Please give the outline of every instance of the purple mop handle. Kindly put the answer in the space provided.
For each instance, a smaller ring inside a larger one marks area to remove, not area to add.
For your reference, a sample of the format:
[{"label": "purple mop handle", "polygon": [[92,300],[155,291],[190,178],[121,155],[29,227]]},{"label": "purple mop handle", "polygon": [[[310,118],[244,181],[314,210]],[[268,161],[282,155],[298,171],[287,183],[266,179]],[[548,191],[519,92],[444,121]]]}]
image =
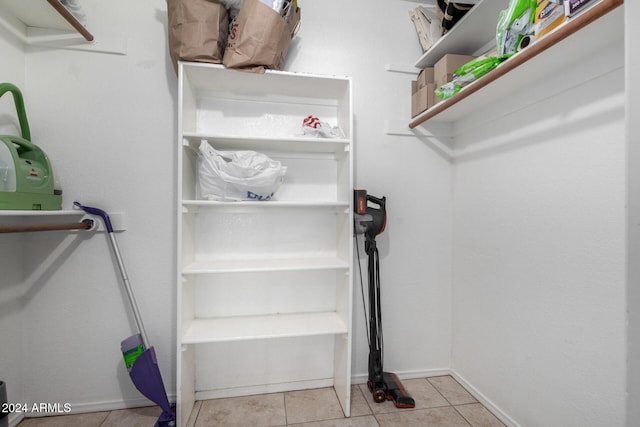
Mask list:
[{"label": "purple mop handle", "polygon": [[75,200],[74,205],[88,213],[88,214],[100,216],[104,223],[108,233],[113,233],[113,228],[110,219],[108,215],[104,210],[97,208],[93,207],[85,206]]}]

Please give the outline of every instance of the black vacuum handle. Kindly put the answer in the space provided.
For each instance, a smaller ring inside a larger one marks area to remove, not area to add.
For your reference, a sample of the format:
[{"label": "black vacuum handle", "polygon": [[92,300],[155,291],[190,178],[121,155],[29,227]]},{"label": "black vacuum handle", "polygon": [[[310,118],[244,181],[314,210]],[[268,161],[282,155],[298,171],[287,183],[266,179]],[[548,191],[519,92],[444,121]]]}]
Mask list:
[{"label": "black vacuum handle", "polygon": [[367,194],[367,197],[366,195],[368,201],[371,201],[379,206],[381,210],[386,211],[386,196],[381,197],[383,198],[378,198],[374,196]]},{"label": "black vacuum handle", "polygon": [[377,208],[372,207],[367,209],[368,214],[372,215],[372,220],[365,234],[367,238],[372,239],[376,236],[380,234],[385,230],[386,226],[387,217],[386,212],[386,197],[379,198],[367,194],[367,201],[370,201],[379,206]]}]

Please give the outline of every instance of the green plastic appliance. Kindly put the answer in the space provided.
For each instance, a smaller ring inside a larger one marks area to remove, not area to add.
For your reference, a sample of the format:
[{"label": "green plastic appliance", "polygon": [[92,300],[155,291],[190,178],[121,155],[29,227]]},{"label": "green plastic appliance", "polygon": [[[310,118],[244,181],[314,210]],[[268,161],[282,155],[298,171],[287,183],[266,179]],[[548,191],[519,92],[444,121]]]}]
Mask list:
[{"label": "green plastic appliance", "polygon": [[0,210],[60,210],[62,198],[54,189],[54,179],[50,161],[42,149],[30,142],[30,132],[25,109],[23,97],[18,87],[10,83],[0,83],[0,98],[7,92],[12,93],[19,121],[22,136],[0,135]]}]

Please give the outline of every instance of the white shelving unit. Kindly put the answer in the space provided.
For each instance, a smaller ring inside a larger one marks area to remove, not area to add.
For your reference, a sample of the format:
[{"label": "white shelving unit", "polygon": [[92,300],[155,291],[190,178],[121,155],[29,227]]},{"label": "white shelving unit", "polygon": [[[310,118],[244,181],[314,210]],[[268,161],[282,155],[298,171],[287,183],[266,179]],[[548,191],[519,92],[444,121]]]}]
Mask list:
[{"label": "white shelving unit", "polygon": [[[177,412],[179,425],[184,426],[196,400],[318,387],[334,386],[346,417],[350,412],[352,272],[352,136],[351,79],[346,77],[332,77],[273,71],[257,74],[228,70],[219,65],[179,63],[178,204],[178,262],[177,292],[178,310]],[[224,202],[199,199],[197,188],[197,149],[202,140],[221,150],[253,150],[262,152],[287,166],[287,175],[274,200],[262,202]],[[311,114],[343,130],[344,137],[335,140],[302,136],[302,120]]]}]

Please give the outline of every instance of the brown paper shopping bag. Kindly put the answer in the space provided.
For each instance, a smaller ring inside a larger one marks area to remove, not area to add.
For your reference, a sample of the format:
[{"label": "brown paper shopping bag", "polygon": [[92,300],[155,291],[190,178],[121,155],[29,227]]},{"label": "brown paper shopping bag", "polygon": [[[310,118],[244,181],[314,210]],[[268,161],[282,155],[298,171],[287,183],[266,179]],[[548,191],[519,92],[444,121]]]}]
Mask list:
[{"label": "brown paper shopping bag", "polygon": [[225,7],[217,0],[167,0],[168,6],[168,28],[169,50],[174,68],[177,72],[177,61],[181,60],[198,62],[221,63],[227,40],[229,21],[228,13]]},{"label": "brown paper shopping bag", "polygon": [[223,59],[223,64],[229,68],[242,68],[260,72],[267,68],[281,70],[290,44],[300,22],[300,8],[291,7],[285,15],[281,15],[271,8],[258,0],[244,0],[239,13],[229,35],[228,42]]}]

